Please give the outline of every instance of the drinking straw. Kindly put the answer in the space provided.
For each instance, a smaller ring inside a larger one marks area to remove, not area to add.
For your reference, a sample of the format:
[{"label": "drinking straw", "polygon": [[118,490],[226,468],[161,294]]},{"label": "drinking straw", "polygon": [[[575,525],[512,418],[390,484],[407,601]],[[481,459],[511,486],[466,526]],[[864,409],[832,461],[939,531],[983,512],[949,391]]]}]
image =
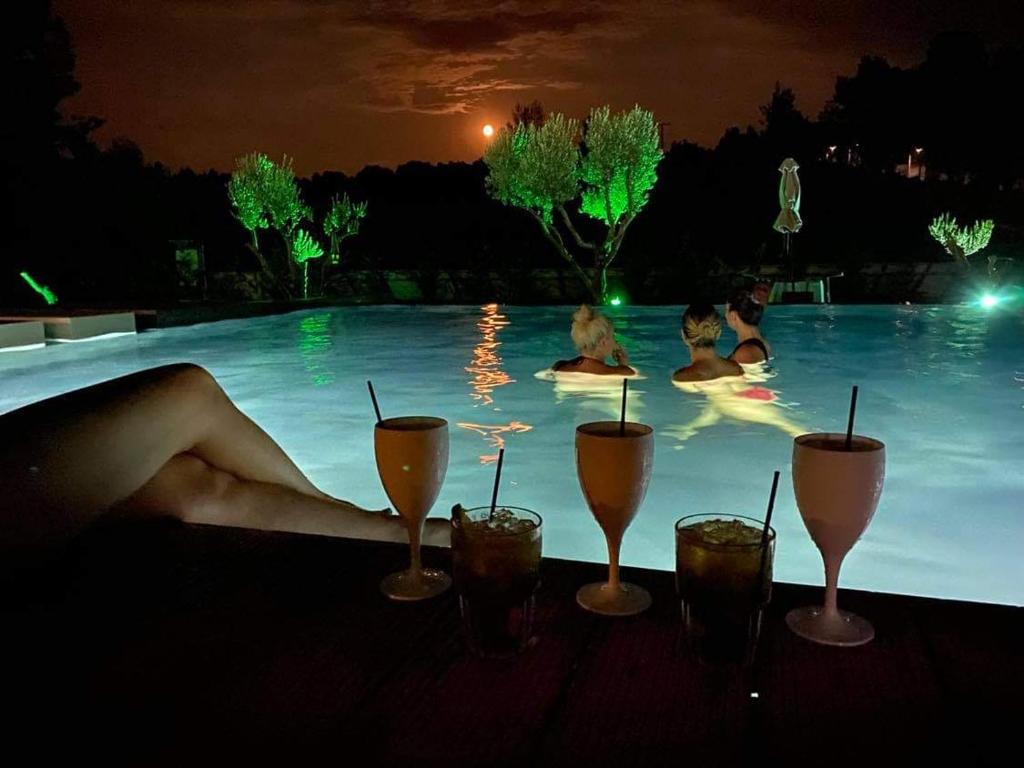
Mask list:
[{"label": "drinking straw", "polygon": [[371,381],[367,379],[367,384],[375,413],[377,418],[377,422],[380,423],[382,420],[382,418],[377,399],[375,395],[374,389]]},{"label": "drinking straw", "polygon": [[625,432],[626,406],[628,387],[628,379],[624,378],[623,381],[622,400],[621,404],[620,425],[619,435],[624,436]]},{"label": "drinking straw", "polygon": [[493,518],[496,509],[496,505],[500,481],[501,473],[503,462],[504,448],[500,448],[499,452],[495,477],[490,508],[489,518]]},{"label": "drinking straw", "polygon": [[759,585],[763,583],[764,571],[765,567],[770,525],[780,476],[780,472],[776,470],[773,476],[773,480],[763,529],[761,539],[761,556],[759,570]]},{"label": "drinking straw", "polygon": [[852,441],[858,392],[858,386],[854,385],[852,389],[847,432],[846,431],[845,450],[849,451],[852,450]]}]

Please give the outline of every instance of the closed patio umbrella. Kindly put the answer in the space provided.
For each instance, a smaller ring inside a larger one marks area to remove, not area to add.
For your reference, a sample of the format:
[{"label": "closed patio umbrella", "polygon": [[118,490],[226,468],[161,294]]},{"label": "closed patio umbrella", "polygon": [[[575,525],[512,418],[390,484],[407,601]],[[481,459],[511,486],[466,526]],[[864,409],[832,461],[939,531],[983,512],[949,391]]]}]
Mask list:
[{"label": "closed patio umbrella", "polygon": [[779,201],[781,209],[772,227],[777,231],[784,234],[785,239],[784,252],[790,268],[790,282],[794,280],[793,269],[793,264],[790,258],[790,239],[792,234],[800,231],[803,223],[799,213],[801,198],[801,190],[800,181],[797,173],[799,166],[793,158],[786,158],[779,167],[781,175],[779,187]]},{"label": "closed patio umbrella", "polygon": [[781,233],[787,234],[799,232],[802,226],[802,222],[799,212],[801,197],[801,188],[798,173],[799,166],[793,158],[786,158],[779,167],[781,175],[779,190],[779,200],[781,209],[772,228]]}]

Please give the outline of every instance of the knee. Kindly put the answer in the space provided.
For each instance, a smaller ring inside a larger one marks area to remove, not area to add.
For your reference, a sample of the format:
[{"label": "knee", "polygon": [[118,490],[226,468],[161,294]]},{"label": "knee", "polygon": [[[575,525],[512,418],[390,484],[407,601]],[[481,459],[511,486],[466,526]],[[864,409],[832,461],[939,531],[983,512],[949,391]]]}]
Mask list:
[{"label": "knee", "polygon": [[224,393],[214,376],[204,367],[191,363],[178,363],[161,367],[157,371],[160,378],[167,386],[177,394],[199,395],[206,398],[215,397],[225,397]]},{"label": "knee", "polygon": [[207,369],[194,363],[185,362],[166,365],[158,369],[166,378],[199,386],[217,385],[216,380]]}]

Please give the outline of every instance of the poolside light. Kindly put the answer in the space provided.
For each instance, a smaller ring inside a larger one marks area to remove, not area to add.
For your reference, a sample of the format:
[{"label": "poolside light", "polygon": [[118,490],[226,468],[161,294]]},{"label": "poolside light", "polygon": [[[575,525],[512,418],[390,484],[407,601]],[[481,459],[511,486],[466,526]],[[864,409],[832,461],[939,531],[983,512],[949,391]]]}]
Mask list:
[{"label": "poolside light", "polygon": [[987,292],[980,297],[980,304],[982,308],[991,309],[997,306],[1001,301],[1003,297]]},{"label": "poolside light", "polygon": [[43,298],[47,305],[52,305],[56,304],[58,300],[56,294],[46,286],[39,283],[26,271],[22,271],[19,276],[38,294]]},{"label": "poolside light", "polygon": [[611,297],[610,302],[609,302],[611,306],[619,306],[622,304],[622,300],[619,296]]}]

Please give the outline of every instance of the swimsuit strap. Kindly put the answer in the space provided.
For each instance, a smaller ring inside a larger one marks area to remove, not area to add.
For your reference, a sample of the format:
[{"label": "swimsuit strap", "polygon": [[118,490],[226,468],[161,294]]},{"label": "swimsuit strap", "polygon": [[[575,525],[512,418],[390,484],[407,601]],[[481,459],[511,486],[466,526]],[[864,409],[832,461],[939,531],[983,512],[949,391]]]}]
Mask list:
[{"label": "swimsuit strap", "polygon": [[759,338],[750,338],[738,344],[733,351],[732,356],[734,356],[739,349],[745,346],[755,346],[763,353],[765,363],[769,361],[769,354],[766,345]]}]

